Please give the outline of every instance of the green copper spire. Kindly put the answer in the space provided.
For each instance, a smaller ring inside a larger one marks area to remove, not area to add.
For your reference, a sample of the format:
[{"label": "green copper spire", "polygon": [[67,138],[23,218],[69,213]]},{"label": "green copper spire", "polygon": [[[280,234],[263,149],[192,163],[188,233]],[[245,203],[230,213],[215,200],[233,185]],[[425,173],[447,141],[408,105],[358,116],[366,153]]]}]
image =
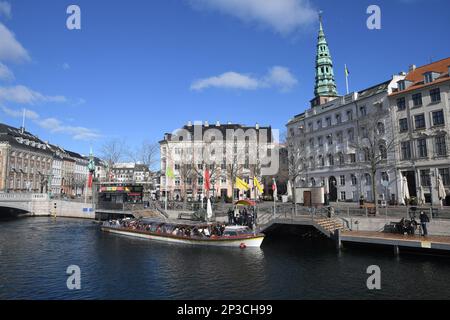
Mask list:
[{"label": "green copper spire", "polygon": [[314,93],[316,98],[321,97],[335,97],[338,95],[335,81],[333,68],[333,64],[329,49],[323,28],[322,13],[321,11],[319,14],[320,25],[318,39],[316,61],[316,69],[315,88]]}]

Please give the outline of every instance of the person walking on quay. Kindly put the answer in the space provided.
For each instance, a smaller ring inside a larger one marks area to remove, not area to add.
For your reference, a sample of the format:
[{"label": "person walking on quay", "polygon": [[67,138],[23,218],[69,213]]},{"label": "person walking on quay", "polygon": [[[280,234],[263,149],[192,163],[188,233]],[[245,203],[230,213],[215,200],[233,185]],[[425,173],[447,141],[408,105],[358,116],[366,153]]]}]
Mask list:
[{"label": "person walking on quay", "polygon": [[420,216],[420,220],[422,231],[422,236],[427,236],[428,234],[427,227],[427,223],[431,222],[430,221],[429,217],[427,216],[425,212],[421,211]]},{"label": "person walking on quay", "polygon": [[228,211],[228,224],[231,225],[233,224],[234,217],[234,213],[232,209],[230,208]]}]

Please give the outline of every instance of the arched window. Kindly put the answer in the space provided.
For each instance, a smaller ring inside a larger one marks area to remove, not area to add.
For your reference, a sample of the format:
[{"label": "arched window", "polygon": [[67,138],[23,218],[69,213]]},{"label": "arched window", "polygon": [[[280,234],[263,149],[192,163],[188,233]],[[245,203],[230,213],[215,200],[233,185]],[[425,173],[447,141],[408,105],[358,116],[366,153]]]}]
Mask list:
[{"label": "arched window", "polygon": [[372,179],[370,174],[368,173],[365,174],[366,185],[368,185],[368,186],[372,184]]},{"label": "arched window", "polygon": [[378,134],[380,135],[384,135],[385,133],[385,127],[383,123],[382,122],[378,122],[377,126]]},{"label": "arched window", "polygon": [[329,156],[328,154],[328,160],[329,166],[334,166],[334,156],[330,154]]}]

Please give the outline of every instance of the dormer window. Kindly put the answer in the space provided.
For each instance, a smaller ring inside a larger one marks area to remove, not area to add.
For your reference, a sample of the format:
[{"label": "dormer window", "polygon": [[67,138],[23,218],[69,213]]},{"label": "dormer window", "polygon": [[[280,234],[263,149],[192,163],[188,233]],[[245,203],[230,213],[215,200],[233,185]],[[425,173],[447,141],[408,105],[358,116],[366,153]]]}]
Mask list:
[{"label": "dormer window", "polygon": [[433,72],[426,72],[428,73],[424,73],[424,83],[427,84],[432,82],[438,78],[439,77],[439,73]]},{"label": "dormer window", "polygon": [[401,80],[397,82],[398,84],[398,90],[401,91],[405,90],[412,85],[412,82],[407,80]]}]

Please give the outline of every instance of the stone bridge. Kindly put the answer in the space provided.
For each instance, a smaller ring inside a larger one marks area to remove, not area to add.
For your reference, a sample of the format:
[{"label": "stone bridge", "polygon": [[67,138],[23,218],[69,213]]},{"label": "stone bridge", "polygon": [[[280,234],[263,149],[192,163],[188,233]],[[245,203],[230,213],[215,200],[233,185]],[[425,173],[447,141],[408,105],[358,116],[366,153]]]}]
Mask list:
[{"label": "stone bridge", "polygon": [[15,193],[0,193],[0,208],[14,210],[33,215],[48,215],[50,212],[50,206],[48,194]]},{"label": "stone bridge", "polygon": [[86,218],[93,219],[95,218],[95,213],[92,204],[72,201],[56,200],[52,199],[46,194],[16,193],[0,193],[0,215],[10,213],[14,211],[33,216],[48,216],[52,215],[62,217]]}]

